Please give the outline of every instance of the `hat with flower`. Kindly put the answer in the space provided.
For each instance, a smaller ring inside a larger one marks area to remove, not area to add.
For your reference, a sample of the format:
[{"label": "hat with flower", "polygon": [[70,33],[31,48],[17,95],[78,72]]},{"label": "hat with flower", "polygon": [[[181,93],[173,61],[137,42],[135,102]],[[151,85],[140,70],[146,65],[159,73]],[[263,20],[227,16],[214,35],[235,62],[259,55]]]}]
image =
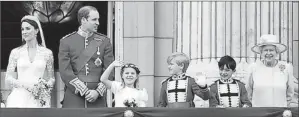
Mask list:
[{"label": "hat with flower", "polygon": [[261,54],[261,47],[267,45],[274,45],[276,47],[277,53],[282,53],[286,51],[287,50],[287,46],[283,44],[279,43],[279,41],[276,35],[268,34],[264,35],[262,35],[259,40],[259,43],[251,48],[252,51],[256,53]]}]

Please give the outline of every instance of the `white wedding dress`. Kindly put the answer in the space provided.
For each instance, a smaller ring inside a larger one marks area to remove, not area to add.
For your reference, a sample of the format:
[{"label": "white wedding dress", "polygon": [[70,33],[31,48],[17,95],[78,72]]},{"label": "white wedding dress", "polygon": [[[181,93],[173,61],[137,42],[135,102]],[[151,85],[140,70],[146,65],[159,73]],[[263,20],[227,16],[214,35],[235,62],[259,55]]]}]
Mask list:
[{"label": "white wedding dress", "polygon": [[[50,107],[50,98],[45,100],[46,101],[45,105],[41,105],[38,100],[36,100],[33,94],[24,88],[32,87],[30,88],[34,87],[34,84],[37,84],[39,78],[43,78],[48,82],[46,83],[52,86],[54,86],[53,85],[55,81],[54,77],[53,64],[53,56],[52,51],[46,48],[41,46],[37,46],[36,54],[33,60],[34,61],[30,61],[27,50],[28,46],[26,44],[22,46],[17,48],[16,48],[11,51],[9,59],[9,63],[7,67],[6,78],[8,85],[12,87],[12,91],[7,98],[6,105],[7,108],[45,108]],[[19,84],[25,86],[23,87],[16,87],[16,84]],[[17,71],[17,73],[14,72]]]},{"label": "white wedding dress", "polygon": [[115,94],[115,107],[127,107],[124,104],[124,100],[131,99],[135,99],[138,107],[146,107],[147,105],[148,98],[148,94],[145,88],[141,89],[131,88],[127,87],[123,87],[121,82],[116,81],[112,81],[111,88],[111,92]]}]

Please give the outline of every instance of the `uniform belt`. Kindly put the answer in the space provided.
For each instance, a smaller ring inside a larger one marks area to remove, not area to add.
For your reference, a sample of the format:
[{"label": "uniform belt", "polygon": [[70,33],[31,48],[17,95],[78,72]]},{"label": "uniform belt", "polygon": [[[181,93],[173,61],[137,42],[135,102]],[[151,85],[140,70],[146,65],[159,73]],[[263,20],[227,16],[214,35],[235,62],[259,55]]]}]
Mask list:
[{"label": "uniform belt", "polygon": [[81,81],[89,83],[96,83],[100,82],[100,76],[90,75],[85,76],[87,75],[78,75],[78,77]]},{"label": "uniform belt", "polygon": [[192,104],[193,106],[192,102],[174,102],[172,103],[168,103],[167,107],[170,108],[188,108],[193,107]]}]

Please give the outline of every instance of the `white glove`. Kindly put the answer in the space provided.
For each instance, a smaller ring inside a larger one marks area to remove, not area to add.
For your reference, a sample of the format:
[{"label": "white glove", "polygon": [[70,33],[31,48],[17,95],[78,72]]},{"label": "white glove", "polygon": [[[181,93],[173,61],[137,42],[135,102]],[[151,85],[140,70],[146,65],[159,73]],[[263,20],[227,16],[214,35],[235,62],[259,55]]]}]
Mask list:
[{"label": "white glove", "polygon": [[203,72],[197,72],[195,77],[194,78],[196,83],[201,87],[205,87],[207,85],[206,76]]}]

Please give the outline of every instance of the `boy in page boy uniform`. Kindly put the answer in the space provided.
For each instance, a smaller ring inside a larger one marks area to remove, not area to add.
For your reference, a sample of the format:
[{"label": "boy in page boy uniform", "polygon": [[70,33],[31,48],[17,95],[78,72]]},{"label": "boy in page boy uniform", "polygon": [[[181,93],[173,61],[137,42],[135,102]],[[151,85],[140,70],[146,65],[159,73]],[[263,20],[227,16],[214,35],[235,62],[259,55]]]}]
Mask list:
[{"label": "boy in page boy uniform", "polygon": [[236,79],[233,78],[232,75],[235,72],[236,64],[235,60],[232,57],[228,56],[223,56],[218,63],[218,65],[220,72],[220,79],[215,81],[210,87],[210,93],[211,91],[209,102],[209,106],[212,107],[251,107],[252,105],[248,98],[248,95],[245,86],[245,84]]},{"label": "boy in page boy uniform", "polygon": [[160,99],[158,105],[158,107],[179,108],[186,108],[195,107],[193,100],[194,99],[194,95],[196,95],[200,97],[204,100],[208,100],[209,98],[209,90],[206,83],[205,77],[203,77],[195,79],[185,74],[190,62],[189,58],[186,54],[177,52],[169,56],[167,60],[169,72],[170,72],[171,76],[163,81],[162,84],[160,95]]}]

